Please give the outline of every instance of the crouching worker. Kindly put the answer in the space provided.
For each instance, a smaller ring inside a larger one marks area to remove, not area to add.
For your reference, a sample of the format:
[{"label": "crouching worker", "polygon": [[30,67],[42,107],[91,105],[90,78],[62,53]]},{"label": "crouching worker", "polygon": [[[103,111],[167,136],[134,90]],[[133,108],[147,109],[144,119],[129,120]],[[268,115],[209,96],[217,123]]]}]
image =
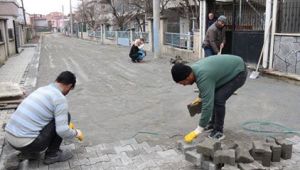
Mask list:
[{"label": "crouching worker", "polygon": [[185,142],[190,142],[200,134],[204,131],[210,131],[209,138],[220,140],[225,138],[225,135],[223,133],[223,128],[225,116],[225,105],[228,98],[239,88],[244,85],[247,77],[247,70],[244,61],[240,57],[232,55],[217,55],[202,59],[198,61],[190,66],[182,64],[175,64],[172,68],[171,72],[174,81],[182,85],[191,85],[195,82],[199,90],[199,96],[202,100],[202,112],[198,127],[184,137]]},{"label": "crouching worker", "polygon": [[138,38],[140,39],[136,39],[132,46],[130,51],[129,56],[134,63],[137,62],[141,62],[144,58],[146,55],[146,53],[144,49],[144,39],[142,38]]},{"label": "crouching worker", "polygon": [[33,92],[26,98],[23,101],[12,115],[5,128],[6,133],[5,137],[9,144],[17,150],[21,151],[20,156],[25,159],[35,159],[38,154],[46,149],[44,163],[49,164],[65,161],[73,157],[71,152],[59,150],[62,142],[63,138],[77,138],[82,141],[83,135],[79,129],[73,129],[69,126],[70,120],[70,116],[68,112],[68,104],[65,96],[75,87],[76,79],[75,75],[68,71],[64,71],[57,77],[55,82],[46,86],[39,88]]}]

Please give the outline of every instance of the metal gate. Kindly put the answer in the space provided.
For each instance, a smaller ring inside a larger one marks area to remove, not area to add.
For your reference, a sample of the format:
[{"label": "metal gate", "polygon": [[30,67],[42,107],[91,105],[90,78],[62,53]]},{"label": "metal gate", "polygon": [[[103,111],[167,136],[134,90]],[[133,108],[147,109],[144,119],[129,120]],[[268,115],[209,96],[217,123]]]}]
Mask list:
[{"label": "metal gate", "polygon": [[226,42],[224,50],[224,53],[228,53],[237,55],[242,57],[246,63],[257,63],[260,53],[262,49],[264,38],[264,17],[266,0],[233,0],[233,3],[216,2],[215,6],[215,10],[218,11],[216,15],[225,15],[228,20],[226,28]]},{"label": "metal gate", "polygon": [[117,31],[117,44],[119,45],[126,46],[130,46],[130,32],[128,31]]}]

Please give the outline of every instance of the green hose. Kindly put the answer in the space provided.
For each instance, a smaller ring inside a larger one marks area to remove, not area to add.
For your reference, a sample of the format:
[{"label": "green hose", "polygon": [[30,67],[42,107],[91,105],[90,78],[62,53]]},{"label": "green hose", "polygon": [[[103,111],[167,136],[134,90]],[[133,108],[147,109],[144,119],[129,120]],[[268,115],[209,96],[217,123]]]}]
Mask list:
[{"label": "green hose", "polygon": [[[243,129],[249,131],[259,133],[286,133],[299,134],[300,136],[300,131],[295,130],[287,127],[280,124],[268,121],[258,121],[254,120],[256,121],[247,121],[243,123],[241,125]],[[266,127],[270,129],[270,127],[277,130],[271,130],[263,129],[263,127]],[[250,128],[252,127],[257,127],[255,128]]]}]

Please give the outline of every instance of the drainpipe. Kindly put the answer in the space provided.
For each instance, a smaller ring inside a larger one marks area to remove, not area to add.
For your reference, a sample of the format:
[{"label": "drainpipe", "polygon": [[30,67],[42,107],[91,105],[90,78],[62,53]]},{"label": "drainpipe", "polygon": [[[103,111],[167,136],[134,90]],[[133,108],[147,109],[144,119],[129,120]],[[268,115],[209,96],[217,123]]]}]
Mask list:
[{"label": "drainpipe", "polygon": [[199,48],[200,48],[199,51],[199,58],[204,58],[204,51],[201,46],[202,46],[202,42],[204,41],[206,29],[206,0],[201,0],[199,6],[200,10],[199,8],[200,15],[199,20],[200,20],[199,23],[200,23],[199,30],[200,31],[199,38],[199,45],[200,43]]},{"label": "drainpipe", "polygon": [[272,24],[271,39],[270,54],[269,63],[269,67],[267,68],[272,69],[273,69],[273,63],[274,47],[274,42],[276,30],[277,18],[277,14],[278,0],[274,0],[273,3],[273,9],[272,20],[273,20]]},{"label": "drainpipe", "polygon": [[264,37],[264,43],[265,45],[263,51],[263,64],[262,62],[263,68],[267,68],[268,64],[269,45],[270,33],[269,35],[270,30],[269,27],[271,20],[272,3],[272,0],[266,0],[266,5],[265,20]]},{"label": "drainpipe", "polygon": [[14,36],[15,46],[16,52],[18,55],[19,52],[17,44],[17,40],[16,31],[16,25],[14,19],[13,22],[13,26],[14,30],[13,28],[14,32]]}]

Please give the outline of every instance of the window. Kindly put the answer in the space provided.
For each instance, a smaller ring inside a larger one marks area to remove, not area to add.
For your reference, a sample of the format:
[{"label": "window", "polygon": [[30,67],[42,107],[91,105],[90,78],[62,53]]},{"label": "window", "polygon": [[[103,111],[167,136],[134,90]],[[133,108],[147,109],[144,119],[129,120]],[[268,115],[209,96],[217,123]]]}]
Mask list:
[{"label": "window", "polygon": [[8,29],[8,31],[9,39],[13,39],[14,37],[13,33],[13,29],[9,28],[11,29]]},{"label": "window", "polygon": [[0,42],[3,42],[2,31],[1,29],[0,32]]}]

